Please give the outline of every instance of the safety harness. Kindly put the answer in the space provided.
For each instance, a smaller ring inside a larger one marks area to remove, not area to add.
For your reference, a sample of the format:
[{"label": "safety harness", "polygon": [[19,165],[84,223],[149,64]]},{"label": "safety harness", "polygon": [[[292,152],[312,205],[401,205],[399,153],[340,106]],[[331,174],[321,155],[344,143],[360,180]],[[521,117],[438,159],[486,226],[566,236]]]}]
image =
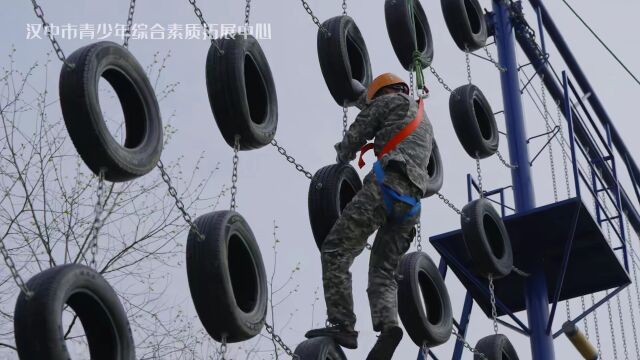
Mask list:
[{"label": "safety harness", "polygon": [[[377,160],[373,166],[376,182],[381,189],[383,199],[388,217],[399,222],[403,222],[417,214],[421,207],[420,199],[409,195],[401,194],[389,186],[383,183],[385,174],[380,161],[383,156],[391,151],[401,142],[416,130],[422,120],[424,107],[423,100],[419,98],[418,105],[418,110],[415,118],[389,140],[383,147],[382,151],[376,154]],[[413,207],[402,216],[396,216],[393,207],[395,201],[401,201]],[[361,147],[358,164],[360,168],[364,167],[365,163],[363,156],[366,152],[374,148],[374,143],[368,143]]]}]

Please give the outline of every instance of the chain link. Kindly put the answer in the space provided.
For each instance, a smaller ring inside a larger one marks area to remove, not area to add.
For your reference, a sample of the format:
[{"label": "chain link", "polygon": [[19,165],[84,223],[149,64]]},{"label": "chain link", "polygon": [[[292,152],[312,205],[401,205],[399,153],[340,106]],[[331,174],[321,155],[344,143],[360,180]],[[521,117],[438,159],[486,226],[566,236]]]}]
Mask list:
[{"label": "chain link", "polygon": [[478,184],[480,196],[482,198],[484,198],[484,193],[483,189],[482,176],[480,162],[480,160],[478,156],[476,159],[476,168]]},{"label": "chain link", "polygon": [[498,149],[496,152],[496,154],[502,164],[506,167],[510,169],[515,169],[519,166],[516,165],[513,165],[511,164],[507,161],[506,160],[500,152]]},{"label": "chain link", "polygon": [[443,78],[438,74],[436,70],[433,66],[429,66],[430,71],[436,78],[439,84],[441,84],[444,89],[458,98],[460,98],[460,96],[445,83]]},{"label": "chain link", "polygon": [[[631,231],[628,219],[628,216],[625,222],[626,229],[632,254],[631,258],[632,264],[632,272],[634,279],[634,284],[636,284],[635,290],[636,298],[639,306],[640,304],[640,295],[638,279],[636,267],[635,250],[633,246],[633,240],[631,237]],[[638,343],[638,337],[636,328],[635,323],[635,317],[631,297],[630,290],[628,290],[628,299],[632,316],[632,325],[634,342],[637,358],[640,359],[640,347]]]},{"label": "chain link", "polygon": [[414,75],[413,71],[409,71],[410,90],[410,96],[413,97],[414,95],[414,87],[415,89],[414,80]]},{"label": "chain link", "polygon": [[554,201],[557,202],[558,200],[558,193],[556,177],[555,168],[555,163],[554,159],[552,142],[553,132],[551,126],[549,122],[549,116],[546,98],[546,89],[543,80],[542,74],[540,79],[541,89],[541,97],[543,109],[543,116],[547,133],[547,143],[549,155],[550,167],[552,179],[553,192],[554,196]]},{"label": "chain link", "polygon": [[619,317],[620,325],[621,336],[623,344],[623,351],[625,360],[629,360],[629,357],[625,332],[625,328],[623,315],[622,311],[621,300],[619,295],[620,293],[619,292],[616,296],[616,301],[618,313]]},{"label": "chain link", "polygon": [[343,123],[343,127],[342,136],[344,137],[346,135],[348,127],[348,109],[345,105],[343,108],[343,117],[342,119]]},{"label": "chain link", "polygon": [[467,46],[465,44],[465,58],[467,75],[467,79],[469,84],[472,84],[472,80],[471,69],[470,59],[469,50]]},{"label": "chain link", "polygon": [[64,63],[71,68],[76,66],[72,63],[68,62],[64,53],[61,47],[52,32],[50,24],[45,20],[44,16],[44,12],[42,8],[37,3],[35,0],[31,0],[36,16],[41,20],[43,28],[52,45],[57,57]]},{"label": "chain link", "polygon": [[296,354],[294,354],[292,350],[287,346],[281,338],[280,336],[275,333],[273,328],[269,323],[265,323],[265,327],[267,332],[271,335],[273,340],[277,342],[280,347],[284,350],[286,354],[294,359],[300,359],[300,357]]},{"label": "chain link", "polygon": [[[594,327],[596,335],[596,342],[598,354],[598,359],[602,359],[601,342],[600,336],[599,325],[597,314],[597,309],[594,309],[593,313],[594,323]],[[592,305],[595,305],[596,302],[594,294],[590,294]]]},{"label": "chain link", "polygon": [[249,31],[248,30],[250,23],[250,16],[251,4],[251,0],[246,0],[245,12],[245,16],[244,21],[245,31]]},{"label": "chain link", "polygon": [[457,208],[454,204],[450,202],[450,200],[445,197],[445,196],[438,192],[436,193],[438,197],[438,198],[444,202],[445,204],[446,205],[459,215],[462,216],[463,216],[463,214],[460,209]]},{"label": "chain link", "polygon": [[[586,338],[589,339],[590,337],[589,335],[589,331],[587,317],[585,316],[582,321],[583,321],[583,324]],[[580,297],[581,303],[581,307],[583,314],[586,310],[586,308],[585,297],[583,296]]]},{"label": "chain link", "polygon": [[565,309],[567,317],[567,320],[571,320],[571,311],[570,304],[569,300],[566,300],[565,303]]},{"label": "chain link", "polygon": [[508,70],[507,69],[494,60],[493,56],[489,50],[487,45],[483,47],[485,54],[486,54],[489,61],[501,72],[505,72]]},{"label": "chain link", "polygon": [[8,268],[14,281],[20,290],[24,293],[26,298],[29,299],[33,294],[33,292],[29,290],[24,280],[19,273],[15,264],[9,253],[8,249],[5,246],[3,239],[0,239],[0,253],[3,257],[4,261]]},{"label": "chain link", "polygon": [[319,20],[314,14],[308,3],[304,0],[301,0],[303,7],[307,13],[311,16],[312,20],[325,35],[326,36],[331,36],[331,35],[327,29],[321,24]]},{"label": "chain link", "polygon": [[347,0],[343,0],[342,5],[343,13],[341,13],[345,16],[347,16]]},{"label": "chain link", "polygon": [[96,193],[97,197],[94,210],[94,220],[92,226],[92,237],[88,247],[89,247],[91,255],[90,267],[96,270],[97,266],[96,260],[98,248],[98,235],[101,228],[103,224],[102,215],[104,208],[103,204],[104,190],[104,179],[105,173],[104,169],[101,169],[98,176],[98,184]]},{"label": "chain link", "polygon": [[124,35],[124,41],[123,46],[128,49],[128,45],[132,32],[134,12],[135,12],[136,0],[131,0],[129,8],[129,11],[126,25],[126,29]]},{"label": "chain link", "polygon": [[421,227],[421,223],[419,220],[418,223],[416,225],[416,250],[419,252],[423,251],[422,250],[422,242]]},{"label": "chain link", "polygon": [[226,360],[226,354],[228,349],[227,342],[227,336],[225,335],[223,335],[221,341],[222,339],[218,352],[220,355],[220,360]]},{"label": "chain link", "polygon": [[563,147],[564,140],[564,136],[562,123],[563,123],[562,115],[560,105],[559,103],[556,103],[557,111],[557,116],[559,132],[560,140],[559,138],[560,146],[562,149],[563,166],[565,183],[566,187],[567,197],[570,198],[571,196],[571,189],[569,176],[568,165],[567,154]]},{"label": "chain link", "polygon": [[204,18],[203,14],[201,10],[197,5],[195,0],[188,0],[191,5],[193,6],[195,15],[196,15],[200,22],[202,26],[205,30],[207,34],[210,38],[211,42],[215,47],[217,50],[219,54],[224,54],[224,52],[219,46],[216,40],[213,38],[211,30],[209,25]]},{"label": "chain link", "polygon": [[190,215],[186,212],[184,203],[180,200],[178,196],[177,191],[173,185],[171,179],[164,166],[163,162],[159,159],[157,166],[161,173],[162,179],[168,186],[168,192],[173,199],[174,197],[176,207],[181,213],[183,218],[190,228],[190,231],[194,232],[201,242],[205,240],[205,236],[201,233],[193,221]]},{"label": "chain link", "polygon": [[235,136],[234,146],[233,165],[232,176],[231,197],[230,210],[235,211],[237,206],[236,199],[237,190],[238,172],[238,168],[239,158],[238,154],[240,146],[240,135]]},{"label": "chain link", "polygon": [[[457,341],[462,343],[464,348],[465,348],[474,354],[479,356],[480,358],[485,360],[489,360],[487,356],[473,347],[466,341],[464,337],[463,337],[453,328],[451,333],[455,336]],[[426,355],[424,358],[427,359]]]},{"label": "chain link", "polygon": [[498,329],[497,314],[496,306],[495,289],[493,279],[493,275],[489,273],[488,277],[489,283],[490,297],[492,316],[494,334],[498,334],[499,328]]},{"label": "chain link", "polygon": [[[295,158],[287,154],[286,150],[281,146],[278,143],[274,138],[271,142],[271,146],[272,145],[277,148],[278,152],[283,156],[285,157],[288,162],[295,165],[296,170],[304,174],[308,179],[313,181],[313,174],[312,174],[308,171],[304,169],[304,167],[296,162]],[[318,189],[322,187],[322,184],[319,182],[316,183],[316,188]]]}]

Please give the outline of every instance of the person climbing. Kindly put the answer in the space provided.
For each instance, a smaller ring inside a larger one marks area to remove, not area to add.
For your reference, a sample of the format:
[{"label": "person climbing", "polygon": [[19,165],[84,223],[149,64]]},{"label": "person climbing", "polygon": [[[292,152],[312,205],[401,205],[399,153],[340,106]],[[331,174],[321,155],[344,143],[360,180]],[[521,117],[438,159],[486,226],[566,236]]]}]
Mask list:
[{"label": "person climbing", "polygon": [[[364,178],[362,188],[347,205],[322,244],[321,255],[324,293],[328,318],[326,327],[308,331],[305,336],[309,338],[324,336],[332,337],[341,346],[352,349],[357,348],[356,316],[353,311],[352,289],[350,268],[354,260],[365,248],[368,238],[374,231],[378,230],[371,250],[367,290],[374,330],[381,334],[366,360],[390,359],[403,335],[397,319],[397,284],[395,274],[400,258],[409,248],[416,231],[415,226],[420,216],[420,200],[426,191],[428,162],[432,148],[433,132],[432,127],[424,112],[422,99],[417,104],[409,95],[409,87],[402,79],[392,73],[385,73],[375,79],[361,98],[362,110],[346,133],[342,141],[335,145],[338,163],[346,163],[355,159],[357,151],[361,151],[359,166],[363,166],[362,154],[373,147],[378,159],[372,170]],[[373,137],[375,143],[365,145]]]}]

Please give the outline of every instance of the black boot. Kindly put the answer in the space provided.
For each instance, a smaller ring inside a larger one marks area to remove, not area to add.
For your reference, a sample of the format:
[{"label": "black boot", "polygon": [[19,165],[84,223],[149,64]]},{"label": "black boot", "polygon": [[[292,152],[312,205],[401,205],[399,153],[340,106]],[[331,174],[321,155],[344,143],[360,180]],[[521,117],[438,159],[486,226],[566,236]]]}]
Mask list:
[{"label": "black boot", "polygon": [[357,349],[357,342],[358,332],[354,330],[352,326],[339,324],[341,325],[330,325],[326,327],[312,330],[308,331],[305,335],[306,338],[324,337],[324,336],[333,338],[337,344],[343,347],[350,349]]},{"label": "black boot", "polygon": [[378,337],[378,339],[374,346],[368,355],[366,360],[391,360],[394,353],[402,338],[403,334],[402,330],[399,326],[395,326],[382,331]]}]

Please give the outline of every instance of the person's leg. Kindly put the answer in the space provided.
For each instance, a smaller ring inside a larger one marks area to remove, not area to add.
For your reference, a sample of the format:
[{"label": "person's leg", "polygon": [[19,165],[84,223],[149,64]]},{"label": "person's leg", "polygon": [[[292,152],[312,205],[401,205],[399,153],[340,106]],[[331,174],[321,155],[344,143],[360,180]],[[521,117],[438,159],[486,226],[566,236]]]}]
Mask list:
[{"label": "person's leg", "polygon": [[356,319],[353,309],[352,289],[350,268],[356,256],[362,252],[370,235],[386,221],[386,213],[381,198],[380,191],[372,176],[366,176],[363,187],[346,207],[326,238],[322,246],[322,259],[323,283],[328,319],[333,324],[342,324],[347,325],[353,329]]}]

